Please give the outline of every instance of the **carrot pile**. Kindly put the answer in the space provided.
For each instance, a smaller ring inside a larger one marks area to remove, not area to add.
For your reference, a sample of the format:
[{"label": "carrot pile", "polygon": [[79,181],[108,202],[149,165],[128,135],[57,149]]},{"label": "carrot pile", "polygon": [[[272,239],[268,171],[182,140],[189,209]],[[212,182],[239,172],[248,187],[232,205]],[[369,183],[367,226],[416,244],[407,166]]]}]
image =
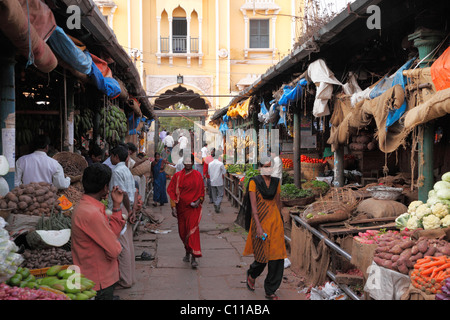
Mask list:
[{"label": "carrot pile", "polygon": [[444,284],[445,279],[450,278],[450,257],[443,255],[438,257],[426,256],[422,259],[418,259],[410,276],[413,286],[419,289],[428,294],[437,294],[442,293],[442,287]]}]

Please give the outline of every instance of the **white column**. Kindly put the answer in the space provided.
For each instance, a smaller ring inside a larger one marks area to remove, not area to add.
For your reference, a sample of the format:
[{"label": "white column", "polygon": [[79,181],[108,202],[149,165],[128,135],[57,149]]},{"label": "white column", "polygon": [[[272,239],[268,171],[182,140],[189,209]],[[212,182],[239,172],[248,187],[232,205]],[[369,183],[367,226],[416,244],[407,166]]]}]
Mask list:
[{"label": "white column", "polygon": [[200,17],[198,18],[199,24],[199,54],[203,53],[202,52],[202,17]]},{"label": "white column", "polygon": [[169,54],[173,54],[173,26],[172,24],[173,18],[171,17],[168,18],[169,24]]},{"label": "white column", "polygon": [[160,54],[161,52],[161,17],[159,16],[155,19],[157,19],[157,53]]},{"label": "white column", "polygon": [[246,59],[248,55],[249,41],[249,19],[247,15],[245,15],[244,18],[244,25],[245,23],[244,32],[245,39],[244,50],[244,56]]},{"label": "white column", "polygon": [[187,44],[187,54],[190,54],[191,52],[191,32],[190,28],[191,18],[189,18],[191,17],[187,18],[187,40],[186,38]]},{"label": "white column", "polygon": [[273,58],[275,57],[276,41],[276,17],[272,17],[272,44],[273,54]]},{"label": "white column", "polygon": [[200,17],[198,18],[199,24],[199,45],[198,43],[199,49],[199,56],[198,61],[199,65],[202,65],[202,17]]}]

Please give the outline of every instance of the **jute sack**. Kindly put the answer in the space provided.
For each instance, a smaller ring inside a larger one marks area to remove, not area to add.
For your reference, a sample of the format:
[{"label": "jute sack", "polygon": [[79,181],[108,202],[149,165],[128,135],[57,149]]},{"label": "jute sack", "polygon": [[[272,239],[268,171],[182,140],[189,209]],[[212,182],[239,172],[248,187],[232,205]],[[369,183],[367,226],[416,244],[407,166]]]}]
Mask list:
[{"label": "jute sack", "polygon": [[399,202],[392,200],[381,200],[370,198],[360,202],[356,209],[357,213],[366,214],[368,218],[375,218],[396,217],[406,212],[407,212],[408,208],[403,204]]}]

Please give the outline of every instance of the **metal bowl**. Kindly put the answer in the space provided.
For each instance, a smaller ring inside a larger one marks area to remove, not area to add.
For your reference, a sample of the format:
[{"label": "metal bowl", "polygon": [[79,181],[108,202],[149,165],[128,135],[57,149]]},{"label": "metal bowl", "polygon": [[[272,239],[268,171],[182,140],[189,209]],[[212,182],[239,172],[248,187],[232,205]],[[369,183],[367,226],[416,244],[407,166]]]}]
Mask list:
[{"label": "metal bowl", "polygon": [[375,187],[371,187],[367,188],[367,191],[371,193],[371,195],[374,199],[383,200],[397,200],[401,194],[402,194],[403,190],[402,188],[398,188],[383,186],[373,186]]}]

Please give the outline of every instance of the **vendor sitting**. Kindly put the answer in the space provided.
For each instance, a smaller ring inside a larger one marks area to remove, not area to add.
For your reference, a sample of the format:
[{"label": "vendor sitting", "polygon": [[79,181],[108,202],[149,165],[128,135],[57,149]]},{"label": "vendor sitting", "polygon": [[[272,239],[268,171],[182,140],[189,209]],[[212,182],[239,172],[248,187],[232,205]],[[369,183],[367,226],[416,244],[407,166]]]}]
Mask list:
[{"label": "vendor sitting", "polygon": [[70,185],[70,177],[65,177],[63,169],[60,163],[56,160],[48,156],[47,153],[49,149],[50,141],[49,137],[44,135],[37,135],[34,140],[34,152],[28,155],[23,156],[18,159],[16,163],[15,186],[16,187],[22,184],[29,184],[33,182],[45,182],[53,185],[59,189],[67,189]]}]

